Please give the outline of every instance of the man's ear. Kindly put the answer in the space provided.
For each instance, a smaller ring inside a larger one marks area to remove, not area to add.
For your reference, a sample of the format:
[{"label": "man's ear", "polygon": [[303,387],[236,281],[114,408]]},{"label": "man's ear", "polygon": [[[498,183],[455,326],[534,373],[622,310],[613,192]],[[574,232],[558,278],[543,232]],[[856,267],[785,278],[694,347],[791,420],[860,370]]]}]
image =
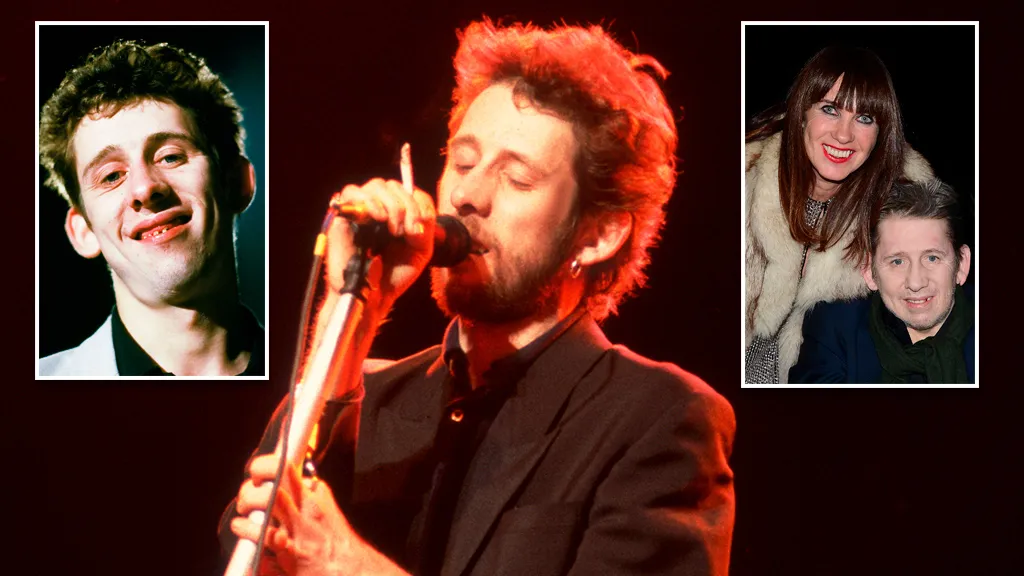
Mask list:
[{"label": "man's ear", "polygon": [[239,214],[246,209],[253,199],[255,189],[256,181],[254,168],[250,161],[244,156],[239,156],[233,164],[232,169],[234,172],[229,179],[233,184],[229,201],[229,207],[233,213]]},{"label": "man's ear", "polygon": [[872,269],[872,255],[868,254],[866,262],[861,268],[861,274],[869,288],[873,291],[877,291],[878,287],[875,281]]},{"label": "man's ear", "polygon": [[582,266],[591,266],[608,260],[615,256],[629,237],[632,230],[633,220],[631,214],[624,212],[607,212],[590,221],[584,221],[584,232],[580,240],[580,247],[575,257]]},{"label": "man's ear", "polygon": [[957,284],[962,286],[965,282],[969,274],[971,261],[971,252],[969,247],[965,244],[960,247],[960,261],[956,276],[956,280]]},{"label": "man's ear", "polygon": [[66,215],[64,228],[70,242],[77,253],[86,258],[94,258],[101,254],[99,242],[84,214],[80,212],[78,208],[72,206],[68,211]]}]

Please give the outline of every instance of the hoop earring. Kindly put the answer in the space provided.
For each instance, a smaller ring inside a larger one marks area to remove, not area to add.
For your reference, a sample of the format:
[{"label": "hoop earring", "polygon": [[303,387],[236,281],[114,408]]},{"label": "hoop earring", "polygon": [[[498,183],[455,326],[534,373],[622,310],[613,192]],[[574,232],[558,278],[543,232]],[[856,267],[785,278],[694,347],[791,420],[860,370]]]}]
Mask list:
[{"label": "hoop earring", "polygon": [[582,266],[578,259],[574,259],[570,265],[570,276],[574,279],[578,278],[582,270]]}]

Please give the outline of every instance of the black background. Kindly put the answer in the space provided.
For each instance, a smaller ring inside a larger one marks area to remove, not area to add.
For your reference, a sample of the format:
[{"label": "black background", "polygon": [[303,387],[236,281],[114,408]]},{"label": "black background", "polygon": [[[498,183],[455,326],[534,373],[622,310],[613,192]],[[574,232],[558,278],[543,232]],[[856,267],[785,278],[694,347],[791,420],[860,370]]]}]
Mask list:
[{"label": "black background", "polygon": [[975,190],[975,29],[973,25],[919,25],[903,24],[843,26],[813,25],[753,25],[747,27],[745,49],[745,118],[750,117],[785,99],[787,92],[803,65],[822,48],[831,45],[847,45],[867,48],[879,56],[889,71],[900,104],[906,140],[929,161],[937,177],[951,185],[961,198],[965,236],[973,250]]},{"label": "black background", "polygon": [[[655,55],[672,73],[665,87],[670,103],[679,109],[681,174],[662,246],[653,253],[650,286],[605,324],[610,338],[652,358],[671,361],[703,377],[734,404],[739,425],[732,462],[736,473],[737,515],[732,558],[732,574],[1016,574],[1023,541],[1019,489],[1010,477],[1021,461],[1014,418],[1013,324],[1004,319],[1019,317],[1010,279],[1008,245],[986,242],[986,281],[1007,288],[1000,316],[982,314],[986,327],[980,390],[741,390],[741,205],[740,19],[831,18],[977,19],[981,14],[946,14],[930,5],[864,14],[835,10],[825,13],[817,2],[788,7],[731,5],[713,13],[696,8],[584,2],[539,8],[526,3],[437,2],[406,8],[383,1],[327,9],[296,0],[271,11],[231,2],[184,15],[178,5],[125,6],[122,1],[100,0],[83,7],[60,1],[2,17],[0,95],[8,120],[0,146],[12,213],[32,214],[34,182],[38,169],[29,145],[35,130],[33,20],[156,19],[270,20],[270,255],[270,296],[271,380],[263,382],[34,382],[30,300],[34,295],[30,281],[6,282],[5,297],[13,313],[7,340],[12,374],[6,380],[4,431],[11,444],[4,470],[11,481],[8,558],[26,574],[219,574],[215,525],[223,507],[237,490],[241,468],[273,407],[284,393],[313,238],[331,190],[378,175],[397,175],[396,154],[401,141],[412,141],[417,182],[424,187],[437,180],[453,75],[449,61],[458,43],[454,31],[482,14],[543,24],[603,21],[628,48]],[[1016,240],[1016,187],[1007,181],[1015,166],[1012,157],[1017,34],[1006,15],[983,15],[981,89],[991,161],[983,181],[1000,199],[982,214],[990,238]],[[437,342],[445,323],[419,284],[399,305],[373,348],[378,355],[400,356]],[[923,91],[943,109],[939,116],[911,119],[911,102],[904,102],[910,143],[927,150],[914,133],[929,123],[971,123],[971,108],[946,97],[951,82],[942,68]],[[29,276],[34,220],[10,217],[2,228],[11,274]],[[813,53],[802,46],[786,57],[783,37],[764,46],[765,56],[777,55],[782,96],[796,69]],[[902,101],[905,89],[894,62],[887,60]]]},{"label": "black background", "polygon": [[[230,89],[243,112],[246,154],[253,164],[257,177],[256,193],[248,208],[236,219],[236,255],[241,300],[262,324],[265,320],[266,207],[265,134],[265,61],[264,57],[265,31],[264,26],[204,26],[46,25],[39,28],[39,108],[54,93],[67,71],[84,63],[85,56],[98,46],[105,46],[116,40],[137,40],[146,45],[166,42],[199,55]],[[47,172],[40,165],[39,220],[39,358],[75,346],[96,330],[110,313],[114,300],[109,272],[102,257],[87,260],[75,253],[63,229],[67,202],[44,184]]]}]

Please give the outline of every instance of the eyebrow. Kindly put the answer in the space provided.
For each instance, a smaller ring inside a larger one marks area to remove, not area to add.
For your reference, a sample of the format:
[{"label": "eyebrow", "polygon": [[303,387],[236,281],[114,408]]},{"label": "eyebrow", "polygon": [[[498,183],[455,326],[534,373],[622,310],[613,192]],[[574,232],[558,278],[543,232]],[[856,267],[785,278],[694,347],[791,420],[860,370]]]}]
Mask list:
[{"label": "eyebrow", "polygon": [[854,110],[848,109],[850,108],[845,108],[836,100],[823,99],[818,101],[818,104],[824,104],[834,106],[834,107],[853,112]]},{"label": "eyebrow", "polygon": [[[510,159],[522,164],[542,175],[547,175],[550,171],[543,168],[534,160],[523,154],[503,147],[498,156],[498,160],[502,161]],[[473,134],[464,134],[453,138],[448,141],[448,149],[459,146],[469,146],[479,153],[481,147],[478,139]]]},{"label": "eyebrow", "polygon": [[[922,254],[937,254],[943,256],[947,256],[948,252],[940,248],[930,248],[923,251],[922,250]],[[889,260],[898,257],[907,258],[910,256],[904,251],[900,251],[898,252],[892,253],[882,257],[883,260]]]},{"label": "eyebrow", "polygon": [[833,106],[842,110],[848,111],[859,116],[863,115],[866,116],[876,117],[875,113],[864,110],[864,111],[859,110],[858,111],[856,107],[852,108],[844,108],[838,101],[834,100],[822,99],[817,102],[817,105],[827,104]]},{"label": "eyebrow", "polygon": [[149,147],[161,144],[169,140],[182,140],[193,146],[197,146],[195,139],[189,134],[181,132],[170,132],[166,131],[153,134],[147,137],[146,146]]},{"label": "eyebrow", "polygon": [[[182,140],[194,147],[199,148],[193,137],[186,133],[180,132],[175,132],[165,131],[155,133],[148,136],[146,140],[145,147],[147,150],[171,140]],[[122,150],[120,146],[112,144],[105,147],[93,157],[93,158],[85,167],[82,172],[82,176],[88,175],[91,171],[104,162],[111,156]]]},{"label": "eyebrow", "polygon": [[84,168],[81,173],[81,177],[87,176],[99,165],[107,160],[107,158],[115,154],[122,149],[118,146],[112,144],[105,147],[98,153],[92,159]]}]

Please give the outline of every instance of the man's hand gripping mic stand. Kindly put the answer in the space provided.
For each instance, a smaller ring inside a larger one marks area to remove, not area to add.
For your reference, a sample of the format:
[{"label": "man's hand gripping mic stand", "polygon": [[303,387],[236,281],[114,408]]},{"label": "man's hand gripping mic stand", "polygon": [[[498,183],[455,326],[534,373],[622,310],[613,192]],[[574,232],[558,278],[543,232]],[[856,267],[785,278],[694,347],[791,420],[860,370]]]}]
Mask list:
[{"label": "man's hand gripping mic stand", "polygon": [[[281,450],[281,438],[285,439],[285,466],[301,467],[307,457],[309,440],[328,400],[333,397],[336,384],[345,373],[351,374],[351,363],[357,360],[353,356],[355,331],[362,318],[368,290],[367,274],[373,254],[379,253],[387,240],[386,223],[372,221],[365,224],[350,223],[354,232],[354,241],[357,251],[350,259],[344,273],[344,287],[321,337],[303,381],[295,384],[294,403],[290,417],[283,418],[286,426],[279,437],[278,450]],[[239,538],[224,576],[248,576],[254,573],[257,544],[250,540]],[[315,255],[322,261],[327,229],[333,216],[333,211],[316,243]],[[248,518],[262,528],[261,534],[265,534],[266,514],[262,511],[252,511]]]}]

